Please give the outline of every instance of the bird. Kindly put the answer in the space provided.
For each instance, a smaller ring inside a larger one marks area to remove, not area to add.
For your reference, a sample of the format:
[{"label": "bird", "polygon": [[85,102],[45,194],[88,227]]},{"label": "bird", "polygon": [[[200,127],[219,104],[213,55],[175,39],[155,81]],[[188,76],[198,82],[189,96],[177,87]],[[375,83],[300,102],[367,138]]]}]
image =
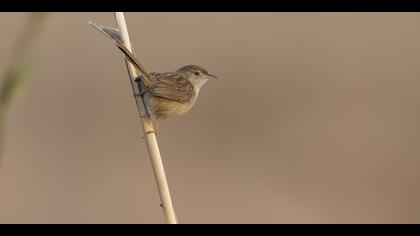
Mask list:
[{"label": "bird", "polygon": [[206,69],[197,65],[186,65],[173,72],[165,72],[161,73],[157,72],[148,73],[144,68],[136,57],[123,43],[118,29],[107,27],[99,26],[91,22],[88,23],[113,40],[117,47],[140,74],[135,80],[141,94],[135,94],[135,96],[141,96],[145,104],[147,111],[150,115],[154,124],[156,134],[159,129],[159,119],[166,119],[180,116],[190,111],[196,102],[201,88],[210,80],[218,79],[218,77],[209,73]]}]

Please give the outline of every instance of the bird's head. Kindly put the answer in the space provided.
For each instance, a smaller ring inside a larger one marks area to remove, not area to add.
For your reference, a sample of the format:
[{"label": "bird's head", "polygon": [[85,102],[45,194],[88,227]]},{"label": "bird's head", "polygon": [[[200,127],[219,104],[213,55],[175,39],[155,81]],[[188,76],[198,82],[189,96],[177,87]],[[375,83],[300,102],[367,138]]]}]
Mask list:
[{"label": "bird's head", "polygon": [[190,80],[190,82],[197,86],[199,90],[208,80],[213,79],[217,79],[217,77],[208,73],[208,71],[201,67],[196,65],[188,65],[179,69],[177,72],[180,73],[184,74],[184,76]]}]

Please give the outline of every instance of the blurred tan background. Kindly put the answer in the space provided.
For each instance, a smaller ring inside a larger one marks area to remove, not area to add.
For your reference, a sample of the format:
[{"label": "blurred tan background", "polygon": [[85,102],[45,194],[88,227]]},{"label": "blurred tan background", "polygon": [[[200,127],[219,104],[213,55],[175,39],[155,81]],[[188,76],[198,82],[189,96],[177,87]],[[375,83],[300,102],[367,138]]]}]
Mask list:
[{"label": "blurred tan background", "polygon": [[[172,71],[186,64],[199,64],[218,76],[221,80],[209,82],[202,91],[197,104],[185,117],[161,121],[160,145],[177,213],[182,223],[420,223],[420,65],[420,14],[403,13],[128,13],[126,17],[132,40],[139,57],[149,71]],[[0,172],[0,223],[162,223],[163,219],[153,175],[141,133],[140,123],[121,55],[110,41],[87,25],[88,19],[102,25],[114,25],[113,13],[53,13],[46,32],[44,53],[9,116],[7,143]],[[0,72],[6,68],[16,38],[20,35],[26,15],[22,13],[1,13],[0,18]]]}]

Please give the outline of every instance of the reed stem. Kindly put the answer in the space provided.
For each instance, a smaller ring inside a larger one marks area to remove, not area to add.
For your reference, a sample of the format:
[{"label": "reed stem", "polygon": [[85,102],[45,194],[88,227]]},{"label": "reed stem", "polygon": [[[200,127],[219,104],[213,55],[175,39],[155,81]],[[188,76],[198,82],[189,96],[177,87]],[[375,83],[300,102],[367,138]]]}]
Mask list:
[{"label": "reed stem", "polygon": [[[177,224],[178,222],[174,209],[171,198],[167,180],[155,133],[152,122],[145,108],[145,105],[141,96],[135,96],[139,114],[141,118],[144,135],[144,137],[149,154],[155,178],[161,201],[161,206],[163,210],[166,221],[169,224]],[[132,52],[132,47],[130,41],[127,26],[123,12],[116,12],[115,15],[117,26],[121,34],[121,38],[127,48]],[[131,63],[126,60],[126,62],[133,94],[140,94],[140,92],[134,81],[138,76],[137,72]]]}]

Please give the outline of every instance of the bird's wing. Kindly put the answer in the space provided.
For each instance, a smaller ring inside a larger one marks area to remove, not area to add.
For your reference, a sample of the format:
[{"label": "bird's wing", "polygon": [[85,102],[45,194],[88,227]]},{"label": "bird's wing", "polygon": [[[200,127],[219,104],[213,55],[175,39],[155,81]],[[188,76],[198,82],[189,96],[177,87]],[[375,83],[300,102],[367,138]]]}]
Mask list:
[{"label": "bird's wing", "polygon": [[158,97],[170,100],[181,103],[185,103],[189,102],[192,98],[194,94],[194,88],[192,84],[188,79],[181,75],[177,73],[151,73],[151,75],[159,81],[155,86],[151,88],[152,95]]}]

